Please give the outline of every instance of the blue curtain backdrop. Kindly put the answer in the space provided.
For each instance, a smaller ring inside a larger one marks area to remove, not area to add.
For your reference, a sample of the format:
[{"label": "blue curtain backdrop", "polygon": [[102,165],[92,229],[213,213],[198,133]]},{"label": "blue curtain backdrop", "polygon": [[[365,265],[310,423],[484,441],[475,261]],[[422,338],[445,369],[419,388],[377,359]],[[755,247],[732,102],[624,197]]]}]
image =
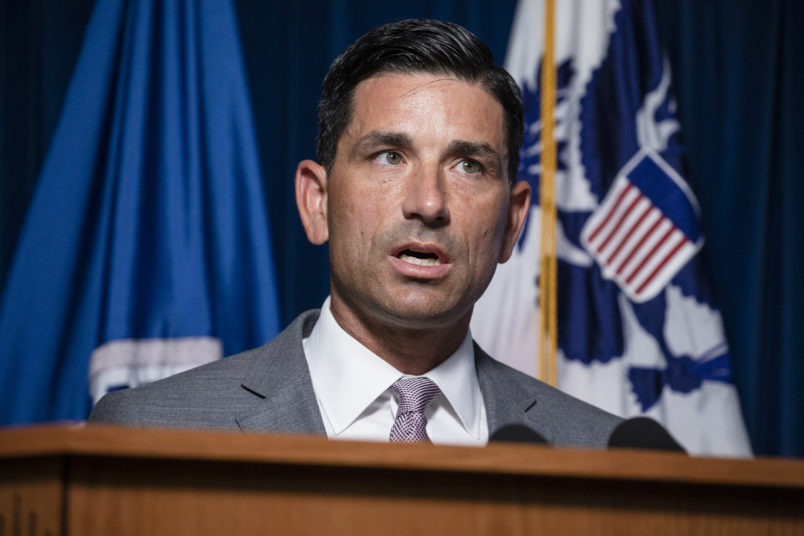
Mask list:
[{"label": "blue curtain backdrop", "polygon": [[[804,4],[795,0],[708,0],[697,2],[655,1],[661,35],[670,55],[685,146],[687,174],[702,206],[707,245],[704,249],[722,309],[745,419],[756,453],[804,456],[804,338],[803,291],[802,231],[804,119]],[[316,105],[322,79],[331,60],[352,40],[373,26],[407,17],[434,17],[464,24],[486,41],[502,64],[514,13],[515,0],[327,1],[254,2],[239,0],[236,4],[257,132],[274,248],[282,324],[286,324],[301,310],[319,305],[329,288],[326,250],[308,245],[296,213],[292,179],[297,161],[314,155]],[[59,2],[0,0],[0,283],[6,278],[13,249],[58,116],[94,0]]]},{"label": "blue curtain backdrop", "polygon": [[804,210],[804,3],[799,0],[715,0],[681,2],[666,0],[657,3],[658,19],[673,67],[690,182],[700,201],[708,243],[705,252],[722,307],[726,331],[733,353],[733,368],[746,422],[756,453],[804,456],[804,283]]}]

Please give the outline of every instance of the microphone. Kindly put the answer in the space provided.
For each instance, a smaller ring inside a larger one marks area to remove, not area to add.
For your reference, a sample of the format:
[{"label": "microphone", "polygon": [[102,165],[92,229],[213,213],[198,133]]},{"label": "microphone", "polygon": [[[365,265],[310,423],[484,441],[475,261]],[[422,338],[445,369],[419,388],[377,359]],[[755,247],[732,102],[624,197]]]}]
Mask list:
[{"label": "microphone", "polygon": [[494,432],[489,438],[489,442],[505,442],[524,443],[549,445],[544,437],[534,430],[526,426],[519,424],[509,424],[501,427]]},{"label": "microphone", "polygon": [[636,417],[624,421],[617,426],[610,436],[608,443],[609,448],[651,449],[665,451],[686,452],[676,440],[657,422],[647,417]]}]

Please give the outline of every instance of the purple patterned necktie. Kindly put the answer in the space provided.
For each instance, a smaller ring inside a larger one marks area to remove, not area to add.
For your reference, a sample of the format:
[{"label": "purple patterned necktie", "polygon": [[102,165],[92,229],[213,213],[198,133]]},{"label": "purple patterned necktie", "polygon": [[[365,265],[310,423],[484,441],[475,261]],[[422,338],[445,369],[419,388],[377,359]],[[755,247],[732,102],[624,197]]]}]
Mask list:
[{"label": "purple patterned necktie", "polygon": [[434,398],[440,391],[437,385],[427,377],[405,377],[399,379],[391,386],[391,390],[398,396],[399,405],[394,423],[390,433],[390,441],[411,443],[420,442],[431,443],[426,431],[427,420],[423,412],[432,402]]}]

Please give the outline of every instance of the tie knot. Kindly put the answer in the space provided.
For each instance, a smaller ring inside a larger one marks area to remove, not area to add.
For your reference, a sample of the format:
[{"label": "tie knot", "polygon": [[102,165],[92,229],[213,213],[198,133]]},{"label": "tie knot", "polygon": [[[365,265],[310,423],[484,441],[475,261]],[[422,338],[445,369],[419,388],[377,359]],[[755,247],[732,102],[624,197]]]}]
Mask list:
[{"label": "tie knot", "polygon": [[440,391],[437,385],[431,379],[424,377],[405,377],[399,379],[391,386],[391,390],[398,396],[399,402],[399,406],[398,413],[410,413],[408,412],[422,413],[429,405]]}]

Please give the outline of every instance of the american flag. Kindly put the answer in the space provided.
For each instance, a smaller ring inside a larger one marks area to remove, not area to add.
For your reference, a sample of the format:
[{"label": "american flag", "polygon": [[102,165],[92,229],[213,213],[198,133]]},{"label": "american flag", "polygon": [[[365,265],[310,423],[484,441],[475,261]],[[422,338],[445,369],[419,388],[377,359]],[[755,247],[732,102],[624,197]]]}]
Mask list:
[{"label": "american flag", "polygon": [[634,302],[644,302],[656,296],[672,278],[699,250],[704,240],[697,223],[699,211],[694,197],[676,171],[655,152],[643,149],[630,160],[618,175],[598,208],[589,218],[581,233],[581,242],[600,266],[604,277],[615,281]]}]

